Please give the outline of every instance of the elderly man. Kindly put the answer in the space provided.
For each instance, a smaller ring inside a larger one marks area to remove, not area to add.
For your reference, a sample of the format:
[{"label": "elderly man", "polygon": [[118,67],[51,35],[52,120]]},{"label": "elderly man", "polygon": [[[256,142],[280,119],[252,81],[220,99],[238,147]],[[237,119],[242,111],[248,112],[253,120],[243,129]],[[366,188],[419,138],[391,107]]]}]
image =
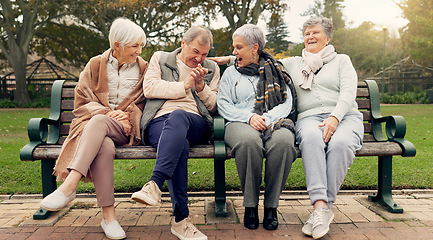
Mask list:
[{"label": "elderly man", "polygon": [[210,138],[212,130],[212,113],[216,111],[217,94],[220,74],[219,69],[215,63],[206,59],[207,55],[213,44],[212,34],[207,28],[195,26],[191,28],[184,34],[181,47],[170,53],[158,51],[152,56],[143,84],[144,94],[147,100],[141,121],[141,128],[143,141],[157,149],[157,157],[153,174],[149,182],[144,185],[142,189],[132,195],[132,200],[148,205],[158,205],[161,200],[161,191],[166,180],[168,185],[173,204],[175,220],[170,231],[180,239],[208,239],[190,221],[189,217],[187,187],[188,178],[187,163],[190,145],[206,143]]}]

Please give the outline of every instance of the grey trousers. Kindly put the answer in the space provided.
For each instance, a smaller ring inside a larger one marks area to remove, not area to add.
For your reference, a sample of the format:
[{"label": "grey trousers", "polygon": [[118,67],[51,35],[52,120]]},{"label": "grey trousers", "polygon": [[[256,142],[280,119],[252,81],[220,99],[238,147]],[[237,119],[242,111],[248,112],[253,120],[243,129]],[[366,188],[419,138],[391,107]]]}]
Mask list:
[{"label": "grey trousers", "polygon": [[296,121],[296,139],[302,154],[303,165],[306,177],[307,189],[312,205],[318,200],[325,200],[330,208],[335,201],[340,187],[343,182],[349,168],[352,164],[355,158],[355,151],[361,148],[364,132],[362,113],[347,113],[338,125],[335,132],[328,143],[325,143],[323,139],[323,127],[317,127],[321,122],[330,116],[327,114],[314,115]]},{"label": "grey trousers", "polygon": [[129,139],[126,135],[120,122],[110,117],[100,114],[92,117],[84,128],[82,134],[78,143],[76,151],[72,160],[68,167],[69,171],[73,169],[79,172],[85,177],[90,167],[92,178],[95,188],[98,206],[103,207],[111,206],[115,203],[114,194],[114,167],[115,145],[123,145],[128,143]]},{"label": "grey trousers", "polygon": [[243,206],[248,207],[254,207],[258,205],[260,188],[262,180],[263,158],[266,157],[265,166],[265,174],[264,179],[265,185],[264,206],[268,208],[278,208],[280,194],[283,189],[288,177],[293,162],[296,158],[296,151],[294,145],[294,134],[289,130],[284,127],[273,132],[272,137],[265,142],[263,142],[258,131],[254,129],[248,124],[240,122],[233,122],[226,125],[225,136],[225,141],[232,149],[234,155],[241,186],[244,196]]}]

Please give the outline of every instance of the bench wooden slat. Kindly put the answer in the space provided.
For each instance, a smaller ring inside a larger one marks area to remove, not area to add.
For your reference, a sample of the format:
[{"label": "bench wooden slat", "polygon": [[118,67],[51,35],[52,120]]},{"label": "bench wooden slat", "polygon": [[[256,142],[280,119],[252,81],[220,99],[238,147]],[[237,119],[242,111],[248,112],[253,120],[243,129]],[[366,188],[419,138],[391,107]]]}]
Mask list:
[{"label": "bench wooden slat", "polygon": [[[364,142],[362,148],[356,152],[356,156],[379,156],[400,155],[402,154],[402,150],[398,143],[390,142]],[[156,159],[156,149],[149,146],[134,146],[132,147],[116,147],[116,152],[115,159]],[[61,150],[61,145],[40,145],[34,153],[34,157],[42,160],[57,159]],[[189,158],[195,158],[199,159],[206,158],[214,158],[214,149],[213,145],[200,145],[198,146],[191,147],[190,151]],[[227,159],[233,158],[230,148],[227,147]],[[297,149],[298,157],[301,157],[299,149]]]},{"label": "bench wooden slat", "polygon": [[74,98],[74,88],[65,88],[65,86],[62,90],[62,98]]},{"label": "bench wooden slat", "polygon": [[62,100],[61,107],[62,110],[65,111],[72,111],[74,108],[74,100]]},{"label": "bench wooden slat", "polygon": [[62,112],[61,115],[60,119],[62,123],[71,123],[71,122],[75,117],[72,112]]},{"label": "bench wooden slat", "polygon": [[372,133],[373,129],[372,131],[372,126],[370,122],[364,122],[364,133]]},{"label": "bench wooden slat", "polygon": [[371,134],[366,134],[364,135],[363,144],[366,142],[374,142],[376,141],[373,135]]},{"label": "bench wooden slat", "polygon": [[370,100],[368,99],[356,99],[356,101],[358,105],[358,107],[360,110],[365,109],[370,109]]},{"label": "bench wooden slat", "polygon": [[61,125],[60,128],[60,136],[65,136],[69,134],[70,125]]},{"label": "bench wooden slat", "polygon": [[369,92],[367,88],[358,88],[357,91],[357,97],[365,97],[365,98],[369,97]]},{"label": "bench wooden slat", "polygon": [[361,111],[361,112],[363,115],[363,120],[366,121],[371,121],[371,112],[369,111]]}]

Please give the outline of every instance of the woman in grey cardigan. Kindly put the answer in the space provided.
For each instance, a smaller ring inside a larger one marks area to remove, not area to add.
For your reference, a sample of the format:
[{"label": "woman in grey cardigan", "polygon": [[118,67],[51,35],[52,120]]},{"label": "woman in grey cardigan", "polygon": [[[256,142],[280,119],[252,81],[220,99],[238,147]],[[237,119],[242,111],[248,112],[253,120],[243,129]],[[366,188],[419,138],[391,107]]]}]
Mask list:
[{"label": "woman in grey cardigan", "polygon": [[296,158],[296,152],[294,146],[294,123],[288,117],[291,112],[294,101],[291,89],[294,89],[290,77],[278,62],[269,54],[263,51],[265,43],[263,33],[256,25],[246,24],[235,31],[233,35],[233,53],[236,57],[235,65],[229,67],[225,70],[220,83],[218,98],[217,102],[219,114],[227,120],[225,135],[225,141],[232,149],[234,155],[244,197],[243,205],[245,206],[244,225],[249,229],[257,229],[259,224],[258,213],[259,194],[262,177],[263,159],[265,156],[265,177],[264,214],[263,225],[265,229],[274,230],[278,227],[277,209],[280,194],[284,186],[291,168],[292,163]]},{"label": "woman in grey cardigan", "polygon": [[286,58],[281,61],[286,69],[293,79],[298,97],[297,109],[299,114],[296,124],[296,141],[301,151],[304,170],[306,175],[307,188],[314,210],[302,229],[303,233],[317,239],[325,235],[329,230],[329,225],[333,218],[332,205],[336,201],[336,196],[349,168],[353,162],[356,150],[361,148],[363,137],[363,115],[358,111],[356,102],[357,80],[357,75],[349,57],[343,54],[337,54],[333,46],[329,44],[332,36],[332,25],[328,18],[313,17],[305,22],[303,26],[305,48],[302,53],[302,57],[296,57]]}]

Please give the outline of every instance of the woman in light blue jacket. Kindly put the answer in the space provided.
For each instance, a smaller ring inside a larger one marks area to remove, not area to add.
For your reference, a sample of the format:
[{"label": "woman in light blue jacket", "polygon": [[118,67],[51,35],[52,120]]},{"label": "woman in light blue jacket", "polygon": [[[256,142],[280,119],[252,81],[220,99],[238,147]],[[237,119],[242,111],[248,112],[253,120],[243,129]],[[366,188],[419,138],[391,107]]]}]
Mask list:
[{"label": "woman in light blue jacket", "polygon": [[292,163],[296,158],[296,153],[294,145],[294,102],[293,87],[290,77],[279,63],[269,54],[263,51],[265,43],[263,32],[256,26],[249,23],[234,31],[233,38],[233,53],[236,58],[235,65],[227,68],[221,78],[217,103],[219,114],[227,120],[225,135],[225,141],[231,148],[234,155],[244,197],[243,204],[245,208],[244,225],[249,229],[257,229],[259,224],[258,213],[259,194],[262,178],[263,159],[265,156],[265,177],[264,214],[263,225],[265,229],[274,230],[278,228],[278,221],[277,210],[280,194],[284,186],[291,168]]}]

